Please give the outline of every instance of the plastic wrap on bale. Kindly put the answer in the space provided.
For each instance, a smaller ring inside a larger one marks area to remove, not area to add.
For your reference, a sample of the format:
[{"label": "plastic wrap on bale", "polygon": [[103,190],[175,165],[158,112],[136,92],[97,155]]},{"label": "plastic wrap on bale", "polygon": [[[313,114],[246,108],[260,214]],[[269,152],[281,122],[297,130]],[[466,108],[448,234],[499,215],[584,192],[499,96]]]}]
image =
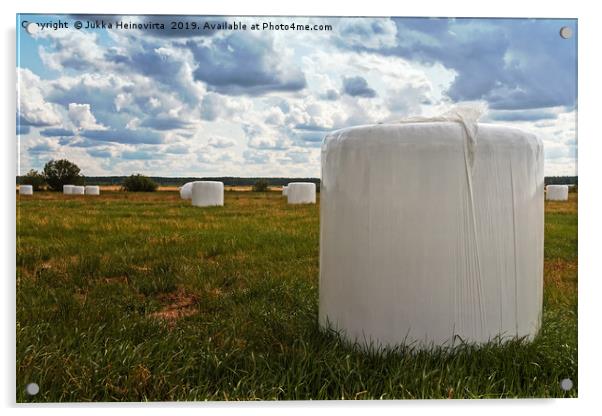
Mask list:
[{"label": "plastic wrap on bale", "polygon": [[74,195],[84,195],[85,193],[85,187],[83,186],[73,186],[71,189],[71,194]]},{"label": "plastic wrap on bale", "polygon": [[569,189],[568,185],[547,185],[546,188],[546,199],[553,201],[568,201],[568,193]]},{"label": "plastic wrap on bale", "polygon": [[63,185],[63,194],[67,195],[71,195],[74,185]]},{"label": "plastic wrap on bale", "polygon": [[193,182],[189,182],[185,184],[180,188],[180,195],[181,199],[188,200],[192,199],[192,188]]},{"label": "plastic wrap on bale", "polygon": [[224,186],[222,182],[212,181],[195,181],[192,186],[192,205],[201,207],[212,206],[224,206]]},{"label": "plastic wrap on bale", "polygon": [[100,195],[100,186],[88,185],[86,186],[85,187],[85,192],[84,190],[85,195]]},{"label": "plastic wrap on bale", "polygon": [[19,194],[24,195],[33,195],[33,186],[31,185],[20,185],[19,188]]},{"label": "plastic wrap on bale", "polygon": [[353,127],[331,133],[324,140],[322,146],[319,316],[321,325],[339,330],[348,340],[381,347],[409,344],[421,347],[450,345],[462,341],[479,344],[498,338],[535,337],[541,325],[543,288],[544,187],[542,142],[532,134],[515,129],[467,121],[460,113],[433,119],[416,119],[409,122]]},{"label": "plastic wrap on bale", "polygon": [[314,204],[316,201],[316,184],[309,182],[295,182],[293,183],[289,183],[287,187],[287,198],[289,204]]}]

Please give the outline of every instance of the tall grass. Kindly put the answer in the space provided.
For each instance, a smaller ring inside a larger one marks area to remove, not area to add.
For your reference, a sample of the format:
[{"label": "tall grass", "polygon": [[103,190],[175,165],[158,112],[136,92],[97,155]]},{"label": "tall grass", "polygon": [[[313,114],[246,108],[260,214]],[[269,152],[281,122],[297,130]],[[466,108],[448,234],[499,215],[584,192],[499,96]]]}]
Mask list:
[{"label": "tall grass", "polygon": [[[576,195],[567,204],[547,203],[546,223],[544,324],[541,333],[531,344],[519,340],[501,345],[493,342],[481,348],[465,345],[453,350],[415,351],[406,346],[377,355],[344,343],[335,333],[322,330],[317,325],[319,206],[288,206],[278,193],[228,192],[222,208],[195,208],[174,193],[140,194],[106,193],[96,198],[79,198],[40,192],[32,197],[18,199],[17,290],[17,401],[99,401],[456,398],[541,397],[573,397],[577,395],[577,230]],[[40,386],[40,394],[30,398],[25,393],[25,386],[32,381]],[[575,386],[570,392],[561,391],[559,381],[569,377]]]}]

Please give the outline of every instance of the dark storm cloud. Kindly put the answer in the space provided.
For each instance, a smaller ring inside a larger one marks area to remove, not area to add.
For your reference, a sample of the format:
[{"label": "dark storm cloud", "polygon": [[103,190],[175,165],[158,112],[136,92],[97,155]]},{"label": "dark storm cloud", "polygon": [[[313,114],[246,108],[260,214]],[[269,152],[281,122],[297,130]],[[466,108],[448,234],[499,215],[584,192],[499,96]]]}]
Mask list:
[{"label": "dark storm cloud", "polygon": [[207,83],[210,88],[222,93],[235,95],[240,94],[258,95],[272,91],[297,91],[305,88],[306,84],[305,76],[301,70],[293,66],[282,68],[282,57],[274,50],[273,41],[269,36],[255,37],[246,33],[240,34],[236,33],[222,38],[215,38],[211,44],[204,44],[188,40],[187,45],[193,53],[195,60],[199,65],[193,73],[196,79]]},{"label": "dark storm cloud", "polygon": [[376,91],[368,86],[366,79],[360,76],[353,77],[343,77],[343,93],[352,96],[356,97],[360,97],[371,98],[376,96]]}]

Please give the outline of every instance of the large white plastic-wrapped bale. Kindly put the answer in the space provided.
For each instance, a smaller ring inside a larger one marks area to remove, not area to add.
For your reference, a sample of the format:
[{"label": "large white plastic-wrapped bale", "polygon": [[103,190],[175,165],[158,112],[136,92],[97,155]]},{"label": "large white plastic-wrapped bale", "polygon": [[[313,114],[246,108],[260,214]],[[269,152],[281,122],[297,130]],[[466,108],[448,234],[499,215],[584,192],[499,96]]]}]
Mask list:
[{"label": "large white plastic-wrapped bale", "polygon": [[546,199],[554,201],[564,201],[568,200],[568,192],[569,190],[568,185],[547,185],[546,188]]},{"label": "large white plastic-wrapped bale", "polygon": [[[542,142],[534,136],[519,130],[484,124],[434,121],[363,126],[337,131],[325,137],[322,148],[319,316],[321,324],[341,331],[348,340],[386,347],[404,343],[425,347],[432,345],[451,345],[457,340],[480,344],[495,338],[524,337],[533,339],[541,325],[543,286],[543,195],[544,187]],[[452,115],[441,120],[455,120]]]},{"label": "large white plastic-wrapped bale", "polygon": [[224,186],[222,182],[214,181],[194,181],[192,187],[192,205],[201,207],[210,206],[224,206]]},{"label": "large white plastic-wrapped bale", "polygon": [[289,183],[287,187],[287,196],[289,204],[312,204],[316,202],[316,184],[309,182],[295,182],[293,183]]},{"label": "large white plastic-wrapped bale", "polygon": [[19,188],[19,194],[24,195],[33,195],[33,186],[31,185],[20,185]]},{"label": "large white plastic-wrapped bale", "polygon": [[71,189],[71,194],[74,195],[84,195],[85,193],[85,187],[83,186],[73,186]]},{"label": "large white plastic-wrapped bale", "polygon": [[86,185],[85,188],[85,195],[100,195],[100,187],[98,186],[90,185]]},{"label": "large white plastic-wrapped bale", "polygon": [[188,200],[192,199],[192,186],[194,182],[189,182],[180,187],[180,195],[181,199]]},{"label": "large white plastic-wrapped bale", "polygon": [[67,195],[71,195],[73,190],[74,185],[63,185],[63,194]]},{"label": "large white plastic-wrapped bale", "polygon": [[288,186],[283,186],[282,190],[282,194],[283,196],[287,196]]}]

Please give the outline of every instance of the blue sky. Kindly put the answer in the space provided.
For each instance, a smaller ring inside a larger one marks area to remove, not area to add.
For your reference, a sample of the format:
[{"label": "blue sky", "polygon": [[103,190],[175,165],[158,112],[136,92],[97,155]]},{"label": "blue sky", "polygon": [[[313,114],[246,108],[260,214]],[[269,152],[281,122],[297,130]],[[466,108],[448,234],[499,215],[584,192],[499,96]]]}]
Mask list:
[{"label": "blue sky", "polygon": [[[67,158],[77,163],[86,175],[121,175],[135,173],[166,176],[320,176],[320,142],[328,131],[354,125],[392,121],[411,116],[440,114],[458,103],[481,102],[489,108],[482,121],[508,125],[535,132],[545,143],[545,175],[576,175],[577,24],[575,20],[382,18],[287,18],[247,17],[75,16],[21,15],[17,17],[18,87],[17,129],[20,153],[20,172],[40,168],[51,158]],[[43,29],[30,36],[19,22],[72,22],[99,19],[132,23],[181,21],[186,22],[243,22],[249,26],[258,22],[332,25],[331,31],[105,30]],[[558,34],[563,25],[572,28],[573,37],[565,40]]]}]

